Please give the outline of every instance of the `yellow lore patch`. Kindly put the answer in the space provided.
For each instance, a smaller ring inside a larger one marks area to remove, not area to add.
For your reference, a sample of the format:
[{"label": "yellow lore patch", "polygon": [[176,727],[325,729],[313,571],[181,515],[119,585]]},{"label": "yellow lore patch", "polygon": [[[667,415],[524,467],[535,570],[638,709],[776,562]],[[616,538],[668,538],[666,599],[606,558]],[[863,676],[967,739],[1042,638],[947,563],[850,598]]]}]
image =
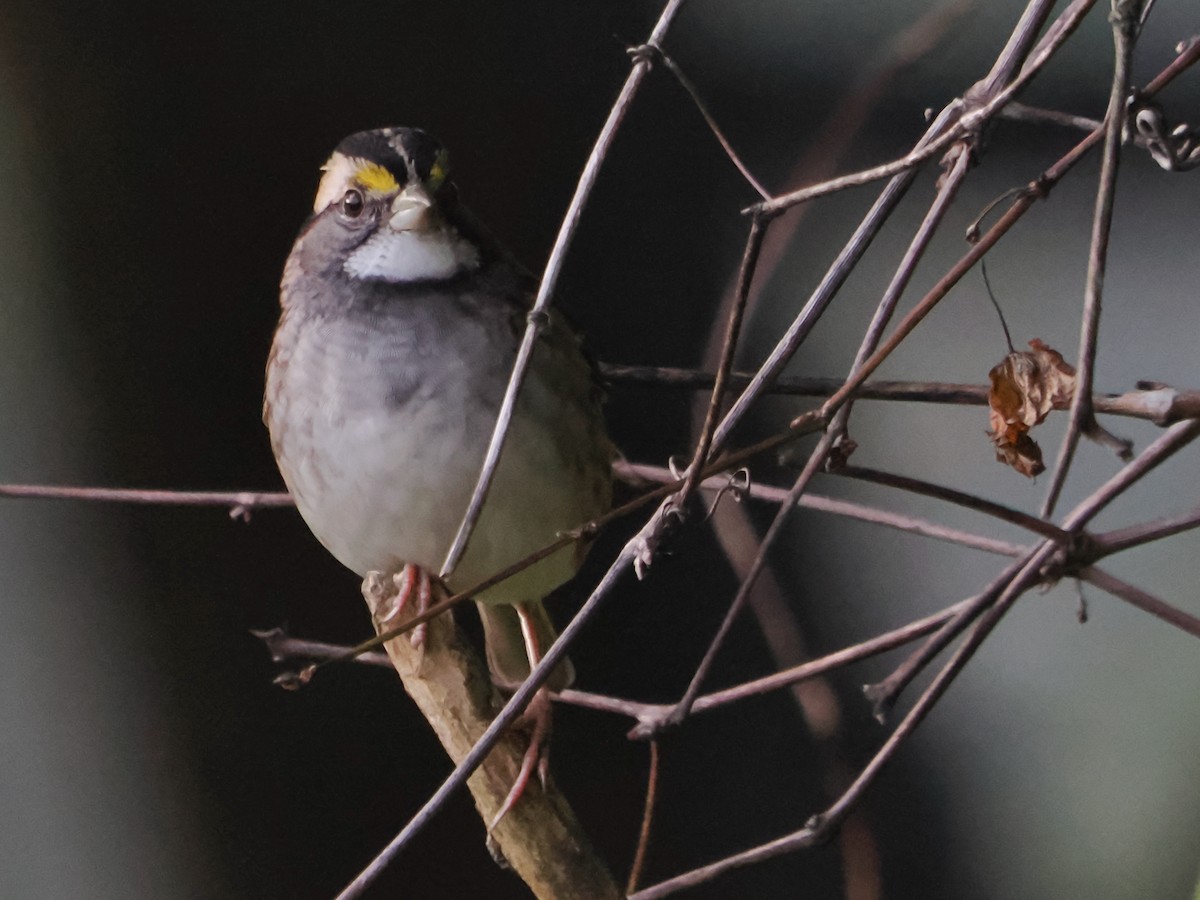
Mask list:
[{"label": "yellow lore patch", "polygon": [[397,192],[400,186],[396,178],[382,165],[362,158],[351,157],[335,152],[323,167],[324,174],[321,180],[314,203],[314,212],[319,213],[332,203],[338,200],[352,187],[360,189],[373,196],[386,197]]},{"label": "yellow lore patch", "polygon": [[400,186],[396,179],[391,172],[381,165],[375,163],[362,161],[355,172],[354,180],[362,187],[369,191],[382,195],[388,195],[399,190]]}]

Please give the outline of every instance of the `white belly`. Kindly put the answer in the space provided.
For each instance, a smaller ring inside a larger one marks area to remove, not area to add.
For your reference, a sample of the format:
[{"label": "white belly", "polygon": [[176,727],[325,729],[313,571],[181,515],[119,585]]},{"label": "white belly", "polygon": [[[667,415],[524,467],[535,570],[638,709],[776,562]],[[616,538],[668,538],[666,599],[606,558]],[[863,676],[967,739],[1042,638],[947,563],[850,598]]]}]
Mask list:
[{"label": "white belly", "polygon": [[[361,575],[370,570],[393,571],[410,562],[437,573],[453,540],[475,484],[495,419],[510,352],[482,327],[464,329],[439,348],[413,348],[401,335],[391,345],[378,330],[371,329],[376,352],[362,353],[363,329],[333,320],[297,331],[294,347],[268,389],[267,422],[284,477],[309,528],[339,561]],[[466,588],[556,539],[558,532],[578,526],[608,507],[607,472],[597,477],[597,453],[607,469],[606,447],[596,448],[598,428],[594,406],[565,395],[555,351],[540,348],[521,399],[489,497],[466,554],[450,582],[455,589]],[[539,599],[575,572],[577,549],[568,548],[481,597],[489,602]]]}]

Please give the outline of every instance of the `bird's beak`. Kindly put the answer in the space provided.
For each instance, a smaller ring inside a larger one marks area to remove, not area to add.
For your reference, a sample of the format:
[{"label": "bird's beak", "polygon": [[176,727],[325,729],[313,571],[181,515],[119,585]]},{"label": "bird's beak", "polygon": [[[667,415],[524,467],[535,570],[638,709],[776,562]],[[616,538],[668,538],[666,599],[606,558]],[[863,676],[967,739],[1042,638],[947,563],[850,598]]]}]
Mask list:
[{"label": "bird's beak", "polygon": [[410,184],[392,200],[389,227],[395,231],[417,231],[424,228],[428,220],[433,200],[420,184]]}]

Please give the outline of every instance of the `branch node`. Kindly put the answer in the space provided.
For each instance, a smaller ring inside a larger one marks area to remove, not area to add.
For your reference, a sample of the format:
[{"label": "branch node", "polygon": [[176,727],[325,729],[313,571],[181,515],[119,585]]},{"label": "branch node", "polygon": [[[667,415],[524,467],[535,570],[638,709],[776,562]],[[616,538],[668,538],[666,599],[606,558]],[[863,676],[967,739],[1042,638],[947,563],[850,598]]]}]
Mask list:
[{"label": "branch node", "polygon": [[648,741],[656,741],[665,733],[678,729],[686,719],[686,712],[681,705],[677,704],[666,710],[657,710],[644,712],[638,716],[637,724],[627,732],[627,738],[631,740]]},{"label": "branch node", "polygon": [[299,670],[281,673],[273,679],[273,683],[287,691],[296,691],[307,685],[311,680],[318,667],[316,664],[311,664]]},{"label": "branch node", "polygon": [[880,725],[886,724],[888,714],[894,706],[897,698],[890,679],[881,682],[864,685],[862,689],[864,696],[871,704],[873,716]]},{"label": "branch node", "polygon": [[687,519],[687,512],[681,507],[668,502],[659,511],[659,527],[648,531],[637,539],[634,551],[633,564],[636,577],[639,581],[644,580],[656,556],[665,552],[662,547]]},{"label": "branch node", "polygon": [[627,49],[627,54],[635,65],[644,64],[650,69],[663,58],[663,51],[655,42],[651,41]]},{"label": "branch node", "polygon": [[813,815],[807,820],[804,827],[812,846],[817,846],[826,843],[833,837],[837,830],[840,821],[832,817],[826,812],[821,812]]}]

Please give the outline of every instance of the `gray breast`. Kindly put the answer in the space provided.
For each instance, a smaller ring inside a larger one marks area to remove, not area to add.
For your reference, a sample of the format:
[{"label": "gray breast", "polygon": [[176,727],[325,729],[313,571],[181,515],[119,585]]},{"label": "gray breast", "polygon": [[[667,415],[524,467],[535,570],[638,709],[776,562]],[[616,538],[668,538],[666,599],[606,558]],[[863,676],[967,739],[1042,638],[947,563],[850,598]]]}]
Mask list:
[{"label": "gray breast", "polygon": [[[277,337],[267,416],[280,467],[311,530],[339,560],[359,573],[409,562],[438,569],[470,497],[508,378],[517,342],[511,306],[502,299],[478,293],[408,292],[360,309],[305,316],[286,314]],[[485,515],[459,572],[468,583],[495,571],[553,539],[558,531],[575,526],[607,507],[609,450],[588,368],[572,334],[556,322],[535,357]],[[550,588],[570,576],[573,566],[566,557],[526,589]]]}]

